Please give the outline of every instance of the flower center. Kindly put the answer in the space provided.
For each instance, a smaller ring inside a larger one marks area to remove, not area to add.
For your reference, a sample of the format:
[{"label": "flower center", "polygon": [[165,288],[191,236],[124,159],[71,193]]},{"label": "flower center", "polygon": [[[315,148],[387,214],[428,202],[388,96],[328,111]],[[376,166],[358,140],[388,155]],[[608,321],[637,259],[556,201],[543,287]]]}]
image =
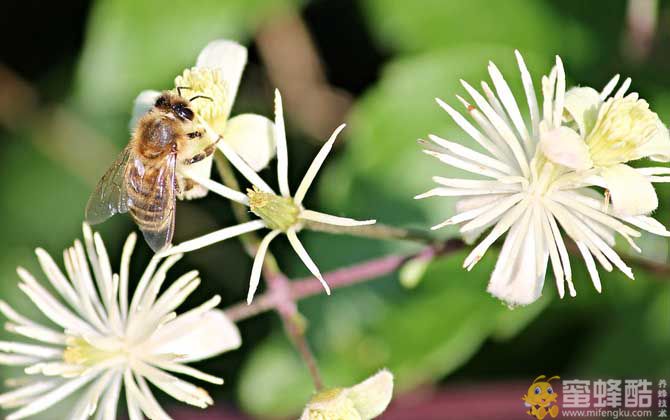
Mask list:
[{"label": "flower center", "polygon": [[361,419],[360,413],[356,409],[353,401],[342,394],[343,390],[339,388],[335,388],[317,393],[312,399],[309,404],[309,420],[341,420],[339,419],[356,420]]},{"label": "flower center", "polygon": [[270,229],[277,230],[284,232],[298,223],[299,217],[301,210],[291,197],[284,197],[261,191],[255,187],[252,189],[248,189],[247,194],[251,211],[264,220]]},{"label": "flower center", "polygon": [[599,111],[595,126],[585,140],[589,147],[592,160],[596,166],[605,167],[629,161],[637,158],[639,148],[649,141],[657,131],[658,116],[650,110],[647,102],[641,99],[637,99],[637,95],[632,94],[622,98],[611,98],[603,104]]},{"label": "flower center", "polygon": [[69,364],[87,367],[93,366],[102,362],[107,361],[122,354],[121,350],[107,350],[96,347],[82,338],[78,337],[68,336],[66,340],[67,346],[63,353],[63,360]]},{"label": "flower center", "polygon": [[215,125],[218,120],[226,120],[228,116],[224,105],[228,96],[227,87],[222,79],[219,71],[205,68],[195,68],[187,69],[180,76],[175,77],[175,86],[189,89],[181,89],[183,95],[187,98],[193,98],[199,95],[205,96],[212,99],[202,98],[195,99],[189,105],[197,114],[211,125]]}]

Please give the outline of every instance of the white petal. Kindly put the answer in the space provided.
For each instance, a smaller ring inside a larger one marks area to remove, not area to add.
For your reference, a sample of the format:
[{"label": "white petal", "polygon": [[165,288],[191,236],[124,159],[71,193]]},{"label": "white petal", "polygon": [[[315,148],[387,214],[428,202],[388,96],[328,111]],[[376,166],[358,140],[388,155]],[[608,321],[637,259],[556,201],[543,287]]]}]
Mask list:
[{"label": "white petal", "polygon": [[[548,261],[548,252],[544,243],[540,242],[541,255],[536,255],[536,243],[543,240],[541,233],[536,231],[534,224],[530,223],[533,209],[527,209],[524,215],[510,230],[506,238],[487,289],[487,291],[496,297],[512,305],[526,305],[535,301],[540,297],[546,274],[546,265]],[[536,264],[539,258],[541,265]]]},{"label": "white petal", "polygon": [[584,138],[591,131],[597,119],[599,106],[601,105],[600,95],[595,89],[588,87],[576,87],[571,89],[566,93],[565,100],[565,108],[572,118],[577,123],[580,133]]},{"label": "white petal", "polygon": [[342,124],[338,127],[337,127],[330,137],[322,147],[312,162],[299,185],[294,197],[294,200],[297,205],[301,204],[308,190],[316,176],[326,158],[330,152],[335,141],[340,132],[345,128],[346,124]]},{"label": "white petal", "polygon": [[208,176],[203,177],[198,171],[191,171],[190,166],[181,169],[183,176],[191,179],[205,188],[227,199],[246,205],[248,205],[248,197],[244,194],[215,181],[211,180]]},{"label": "white petal", "polygon": [[285,233],[290,243],[294,250],[312,274],[319,279],[327,294],[330,295],[330,289],[328,285],[322,276],[318,268],[309,255],[299,240],[294,229],[290,229]]},{"label": "white petal", "polygon": [[12,390],[2,394],[0,394],[0,406],[5,407],[11,405],[16,401],[20,401],[43,393],[55,387],[59,382],[56,380],[50,380],[46,381],[42,381],[34,382],[24,386]]},{"label": "white petal", "polygon": [[31,416],[45,410],[64,399],[87,383],[95,377],[95,375],[88,374],[90,375],[83,376],[67,381],[57,388],[44,394],[20,409],[7,416],[7,420],[16,420]]},{"label": "white petal", "polygon": [[260,229],[265,227],[265,223],[261,220],[254,220],[252,221],[225,228],[219,230],[188,241],[183,242],[180,244],[169,248],[160,255],[162,256],[171,255],[196,250],[215,243],[234,237]]},{"label": "white petal", "polygon": [[667,127],[659,119],[657,122],[658,130],[654,136],[645,143],[645,144],[638,148],[636,155],[632,160],[648,157],[652,160],[659,162],[670,162],[670,133]]},{"label": "white petal", "polygon": [[559,128],[551,129],[541,133],[540,145],[545,156],[553,162],[578,171],[582,171],[591,168],[593,165],[588,147],[577,132],[565,126],[560,126]]},{"label": "white petal", "polygon": [[393,394],[393,376],[389,370],[382,370],[364,381],[348,389],[347,397],[353,402],[355,407],[362,419],[371,419],[380,415],[386,408],[390,402]]},{"label": "white petal", "polygon": [[601,102],[608,98],[618,83],[620,76],[619,74],[616,74],[606,85],[603,89],[600,94],[600,100]]},{"label": "white petal", "polygon": [[300,215],[300,218],[330,225],[350,227],[369,225],[376,223],[376,220],[365,220],[361,221],[349,218],[335,216],[322,213],[310,210],[303,210]]},{"label": "white petal", "polygon": [[274,126],[275,132],[275,137],[277,152],[277,161],[278,181],[281,195],[285,197],[290,197],[290,191],[288,183],[288,164],[287,145],[283,112],[283,108],[281,95],[278,89],[275,89],[275,122]]},{"label": "white petal", "polygon": [[603,168],[601,172],[607,187],[610,192],[613,206],[615,213],[627,216],[643,215],[648,214],[655,210],[658,206],[658,198],[653,186],[649,180],[634,169],[624,164],[619,164],[607,168]]},{"label": "white petal", "polygon": [[146,114],[154,105],[161,92],[154,90],[144,90],[135,99],[133,108],[132,115],[129,125],[130,130],[134,131],[140,118]]},{"label": "white petal", "polygon": [[462,84],[504,140],[511,150],[523,175],[528,175],[530,170],[527,159],[521,144],[509,126],[504,121],[491,107],[481,95],[465,81],[461,80]]},{"label": "white petal", "polygon": [[446,111],[454,121],[458,125],[479,144],[493,156],[497,156],[501,154],[500,148],[478,130],[459,113],[450,106],[440,99],[436,98],[438,105]]},{"label": "white petal", "polygon": [[225,40],[216,40],[211,42],[202,50],[197,59],[196,63],[196,67],[215,69],[219,69],[221,73],[221,77],[225,84],[226,88],[226,93],[225,114],[229,115],[236,96],[243,71],[247,61],[247,49],[243,46],[233,41]]},{"label": "white petal", "polygon": [[253,263],[247,299],[247,303],[251,304],[260,281],[264,260],[270,243],[281,231],[277,230],[273,230],[264,237],[260,243],[256,252]]},{"label": "white petal", "polygon": [[576,243],[580,252],[585,260],[587,267],[589,273],[595,288],[600,294],[602,290],[601,282],[598,271],[592,256],[590,252],[586,245],[580,241],[577,241]]},{"label": "white petal", "polygon": [[[181,356],[177,360],[181,363],[188,363],[213,357],[224,352],[238,348],[241,344],[241,338],[238,328],[221,310],[216,310],[209,311],[197,318],[192,317],[186,318],[182,321],[178,318],[162,327],[160,331],[162,337],[164,337],[162,345],[151,350],[155,354],[173,354]],[[175,336],[172,331],[180,333]]]},{"label": "white petal", "polygon": [[275,156],[276,148],[274,129],[274,123],[266,117],[254,114],[242,114],[228,120],[223,135],[223,141],[227,142],[248,165],[257,172],[265,168],[273,157]]},{"label": "white petal", "polygon": [[522,81],[528,104],[531,118],[532,134],[535,139],[539,134],[539,121],[540,121],[538,104],[531,76],[523,59],[518,50],[515,50],[515,54],[522,78]]},{"label": "white petal", "polygon": [[562,118],[565,98],[565,88],[566,86],[565,73],[562,61],[558,55],[556,57],[556,72],[557,76],[555,96],[554,110],[554,114],[553,118],[554,126],[557,127],[561,125]]}]

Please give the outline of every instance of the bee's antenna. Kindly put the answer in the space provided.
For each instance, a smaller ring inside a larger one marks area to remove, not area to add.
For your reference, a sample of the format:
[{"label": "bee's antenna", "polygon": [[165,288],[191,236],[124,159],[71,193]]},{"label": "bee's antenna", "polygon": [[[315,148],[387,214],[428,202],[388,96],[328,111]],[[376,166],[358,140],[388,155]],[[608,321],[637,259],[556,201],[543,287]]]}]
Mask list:
[{"label": "bee's antenna", "polygon": [[196,99],[201,98],[207,99],[213,102],[214,101],[211,97],[203,95],[197,95],[189,99],[189,102],[191,102]]},{"label": "bee's antenna", "polygon": [[176,88],[179,96],[182,96],[181,91],[182,89],[187,90],[192,90],[192,88],[187,86],[177,86]]}]

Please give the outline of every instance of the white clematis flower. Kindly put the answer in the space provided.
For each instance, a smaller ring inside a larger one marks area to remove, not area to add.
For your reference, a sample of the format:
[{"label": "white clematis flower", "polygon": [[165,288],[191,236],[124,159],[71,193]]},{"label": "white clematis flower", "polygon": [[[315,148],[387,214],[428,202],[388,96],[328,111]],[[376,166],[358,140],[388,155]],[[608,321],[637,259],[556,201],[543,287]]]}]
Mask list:
[{"label": "white clematis flower", "polygon": [[[465,259],[464,267],[471,270],[495,241],[507,233],[488,287],[490,293],[511,305],[528,305],[540,297],[550,259],[559,295],[564,296],[566,282],[571,295],[575,296],[569,257],[560,228],[575,242],[586,264],[595,288],[601,292],[601,285],[595,259],[608,271],[616,267],[632,279],[634,274],[613,249],[616,232],[625,238],[636,250],[640,251],[631,239],[641,235],[633,226],[665,237],[670,234],[659,222],[648,216],[611,213],[604,197],[590,186],[597,185],[597,169],[584,170],[592,156],[580,156],[582,148],[575,136],[563,136],[563,114],[570,101],[565,97],[565,77],[562,63],[559,57],[549,76],[542,79],[543,97],[541,108],[538,104],[531,77],[518,50],[516,54],[530,116],[530,125],[524,121],[517,103],[501,73],[493,63],[488,66],[495,92],[483,81],[484,96],[463,80],[463,85],[473,99],[474,105],[458,96],[478,128],[450,106],[438,99],[439,104],[461,128],[481,146],[481,152],[432,135],[426,153],[449,165],[477,175],[485,179],[433,178],[440,186],[416,197],[444,196],[463,197],[457,204],[457,214],[434,228],[458,224],[465,239],[471,243],[488,229],[493,228]],[[648,168],[636,172],[652,181],[668,181],[668,171],[663,168]],[[553,152],[557,161],[578,157],[581,172],[548,160],[545,154]],[[563,152],[559,146],[541,144],[548,137],[567,138],[566,144],[575,145],[576,150]],[[626,180],[634,180],[635,176],[623,174]]]},{"label": "white clematis flower", "polygon": [[658,207],[658,199],[650,180],[625,163],[647,157],[653,160],[665,162],[670,161],[670,135],[658,116],[649,109],[649,105],[635,93],[626,94],[631,82],[628,78],[614,95],[610,97],[620,78],[617,74],[600,93],[589,87],[572,88],[565,94],[565,111],[563,118],[567,126],[561,126],[545,132],[541,137],[541,145],[546,156],[554,162],[579,171],[595,168],[593,183],[609,190],[615,212],[624,215],[649,214]]},{"label": "white clematis flower", "polygon": [[393,392],[393,375],[387,370],[383,370],[351,388],[336,388],[320,392],[313,397],[302,413],[300,420],[369,420],[381,415],[390,403]]},{"label": "white clematis flower", "polygon": [[[166,250],[163,254],[168,255],[191,251],[234,237],[250,232],[266,228],[272,229],[260,242],[253,264],[247,301],[251,303],[259,283],[263,261],[270,242],[280,234],[285,234],[294,250],[313,275],[319,279],[329,295],[330,290],[316,265],[308,254],[297,236],[306,221],[310,221],[337,226],[357,226],[374,224],[375,220],[360,221],[326,214],[306,209],[302,206],[303,199],[330,151],[338,135],[345,128],[344,124],[339,126],[320,150],[305,174],[294,195],[291,195],[288,183],[288,162],[286,138],[282,105],[280,93],[275,90],[275,135],[277,147],[277,164],[280,195],[276,194],[244,160],[239,157],[233,149],[224,142],[220,142],[221,150],[226,157],[245,177],[253,186],[246,195],[209,179],[190,174],[192,180],[226,198],[248,206],[260,219],[225,228],[182,243]],[[208,131],[212,130],[207,123],[202,122]]]},{"label": "white clematis flower", "polygon": [[136,291],[129,302],[128,291],[130,258],[136,241],[136,235],[131,233],[123,249],[120,272],[113,273],[106,249],[100,236],[84,224],[84,244],[78,241],[64,252],[65,274],[44,250],[37,248],[36,253],[43,271],[57,295],[53,295],[22,267],[17,270],[21,280],[19,287],[54,325],[47,326],[28,319],[4,302],[0,300],[0,312],[9,320],[6,329],[31,341],[0,341],[0,364],[23,367],[28,377],[20,381],[20,387],[0,395],[0,406],[5,408],[20,407],[6,418],[21,419],[44,411],[76,391],[84,389],[69,418],[84,420],[95,414],[97,419],[115,420],[122,387],[125,391],[129,419],[142,420],[143,414],[152,419],[170,419],[157,402],[150,388],[149,383],[180,401],[203,408],[214,403],[205,390],[177,377],[171,373],[189,376],[215,384],[222,384],[223,380],[190,367],[186,363],[205,359],[239,347],[241,343],[239,331],[221,310],[214,309],[221,300],[218,295],[199,306],[177,316],[175,310],[200,284],[197,271],[189,272],[178,279],[163,292],[159,293],[169,269],[181,256],[170,257],[159,266],[160,258],[153,258],[139,281]]},{"label": "white clematis flower", "polygon": [[[189,99],[200,95],[211,99],[194,99],[190,105],[191,109],[205,121],[216,132],[216,137],[206,135],[189,141],[187,150],[180,150],[180,156],[195,156],[219,137],[232,148],[256,171],[263,169],[274,156],[275,144],[273,134],[274,130],[272,121],[263,116],[252,114],[243,114],[230,118],[231,111],[247,59],[247,49],[235,42],[226,40],[216,40],[208,44],[198,56],[195,67],[186,70],[175,78],[175,92]],[[209,156],[201,161],[190,165],[184,165],[178,162],[177,179],[180,189],[179,199],[191,199],[203,197],[209,191],[201,186],[187,181],[188,174],[194,174],[200,178],[210,178],[213,156]],[[136,99],[130,127],[132,131],[140,117],[152,107],[160,92],[149,90],[141,92]]]}]

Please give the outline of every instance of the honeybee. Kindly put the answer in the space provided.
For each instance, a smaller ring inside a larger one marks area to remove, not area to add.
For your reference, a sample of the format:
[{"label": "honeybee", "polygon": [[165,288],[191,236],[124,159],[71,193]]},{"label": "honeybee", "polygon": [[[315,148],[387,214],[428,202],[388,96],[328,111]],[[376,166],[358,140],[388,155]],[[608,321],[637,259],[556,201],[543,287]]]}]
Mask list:
[{"label": "honeybee", "polygon": [[91,224],[101,223],[115,214],[129,212],[135,222],[140,228],[147,243],[156,252],[166,248],[171,242],[174,233],[176,198],[180,188],[176,181],[177,163],[188,165],[200,161],[213,153],[220,138],[195,155],[185,159],[179,155],[179,151],[184,148],[185,142],[203,136],[202,132],[197,130],[194,123],[194,113],[189,107],[189,103],[198,98],[212,99],[200,95],[187,100],[181,96],[181,88],[178,88],[178,95],[167,91],[161,93],[150,110],[139,120],[128,144],[98,183],[87,204],[85,212],[85,220]]}]

